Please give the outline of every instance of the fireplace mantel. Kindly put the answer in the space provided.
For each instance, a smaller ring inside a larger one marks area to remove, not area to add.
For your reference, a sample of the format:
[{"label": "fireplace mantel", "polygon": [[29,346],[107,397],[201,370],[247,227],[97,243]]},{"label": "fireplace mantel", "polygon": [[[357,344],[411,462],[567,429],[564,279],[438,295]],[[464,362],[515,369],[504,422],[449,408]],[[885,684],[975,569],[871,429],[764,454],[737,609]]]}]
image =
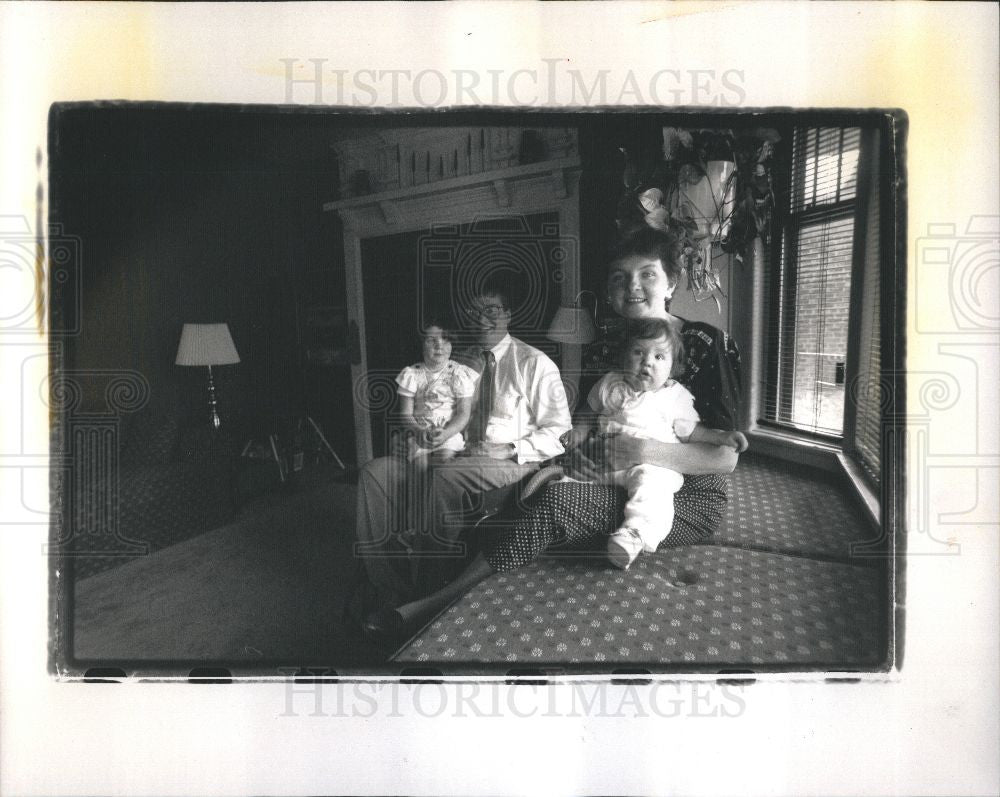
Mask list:
[{"label": "fireplace mantel", "polygon": [[477,216],[515,214],[523,215],[556,209],[571,196],[575,196],[580,174],[579,158],[571,157],[489,171],[325,203],[322,209],[338,213],[346,228],[359,238],[375,237],[427,227],[438,222],[469,221]]}]

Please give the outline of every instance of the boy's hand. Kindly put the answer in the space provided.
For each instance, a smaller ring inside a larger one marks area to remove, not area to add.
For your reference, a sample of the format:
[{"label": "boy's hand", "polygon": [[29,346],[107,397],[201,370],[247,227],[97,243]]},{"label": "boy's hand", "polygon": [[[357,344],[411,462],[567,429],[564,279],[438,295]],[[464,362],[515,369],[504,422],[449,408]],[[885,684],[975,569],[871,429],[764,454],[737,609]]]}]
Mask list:
[{"label": "boy's hand", "polygon": [[389,451],[389,455],[398,458],[408,458],[412,450],[413,438],[413,434],[407,430],[400,430],[392,433],[390,437]]}]

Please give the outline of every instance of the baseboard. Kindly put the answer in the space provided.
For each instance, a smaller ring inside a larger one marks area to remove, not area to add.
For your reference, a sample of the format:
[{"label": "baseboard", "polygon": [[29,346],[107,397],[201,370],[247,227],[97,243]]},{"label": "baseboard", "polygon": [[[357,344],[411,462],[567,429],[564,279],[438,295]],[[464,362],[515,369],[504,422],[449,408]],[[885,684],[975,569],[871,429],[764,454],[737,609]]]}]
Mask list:
[{"label": "baseboard", "polygon": [[858,463],[843,453],[838,451],[837,459],[852,490],[864,508],[867,518],[876,530],[881,526],[881,519],[880,504],[878,496],[869,483]]}]

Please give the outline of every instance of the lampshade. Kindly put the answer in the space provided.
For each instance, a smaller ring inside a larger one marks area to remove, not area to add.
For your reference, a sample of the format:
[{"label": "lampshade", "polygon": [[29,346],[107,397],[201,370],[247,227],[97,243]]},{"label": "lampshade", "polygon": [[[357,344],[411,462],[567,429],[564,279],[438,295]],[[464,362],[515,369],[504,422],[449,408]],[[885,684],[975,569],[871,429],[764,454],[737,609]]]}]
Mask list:
[{"label": "lampshade", "polygon": [[175,363],[184,366],[210,366],[240,363],[240,359],[226,322],[215,324],[184,324]]},{"label": "lampshade", "polygon": [[548,339],[558,342],[584,345],[597,340],[598,336],[594,322],[588,311],[582,308],[559,306],[547,334]]}]

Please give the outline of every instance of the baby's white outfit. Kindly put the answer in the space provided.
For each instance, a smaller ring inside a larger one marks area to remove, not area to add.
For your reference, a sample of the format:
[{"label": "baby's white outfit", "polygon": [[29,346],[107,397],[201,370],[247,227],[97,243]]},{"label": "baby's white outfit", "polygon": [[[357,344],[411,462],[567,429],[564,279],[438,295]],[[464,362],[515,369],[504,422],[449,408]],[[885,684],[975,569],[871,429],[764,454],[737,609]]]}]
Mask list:
[{"label": "baby's white outfit", "polygon": [[[413,398],[413,417],[422,428],[439,428],[447,424],[453,416],[456,399],[474,396],[478,374],[471,368],[449,359],[442,368],[436,371],[430,371],[423,362],[404,368],[396,378],[398,395]],[[411,458],[437,450],[445,449],[460,452],[464,447],[464,436],[457,432],[434,449],[416,448]]]},{"label": "baby's white outfit", "polygon": [[[589,394],[588,403],[599,415],[599,432],[604,433],[619,433],[637,438],[652,439],[668,443],[677,443],[688,438],[699,421],[692,394],[678,382],[671,380],[659,389],[648,391],[639,391],[630,386],[621,372],[611,372],[602,377]],[[654,465],[640,464],[627,469],[610,473],[600,481],[627,488],[627,497],[623,526],[632,528],[640,535],[645,552],[653,552],[671,531],[674,514],[674,495],[683,483],[683,475],[674,470]]]}]

